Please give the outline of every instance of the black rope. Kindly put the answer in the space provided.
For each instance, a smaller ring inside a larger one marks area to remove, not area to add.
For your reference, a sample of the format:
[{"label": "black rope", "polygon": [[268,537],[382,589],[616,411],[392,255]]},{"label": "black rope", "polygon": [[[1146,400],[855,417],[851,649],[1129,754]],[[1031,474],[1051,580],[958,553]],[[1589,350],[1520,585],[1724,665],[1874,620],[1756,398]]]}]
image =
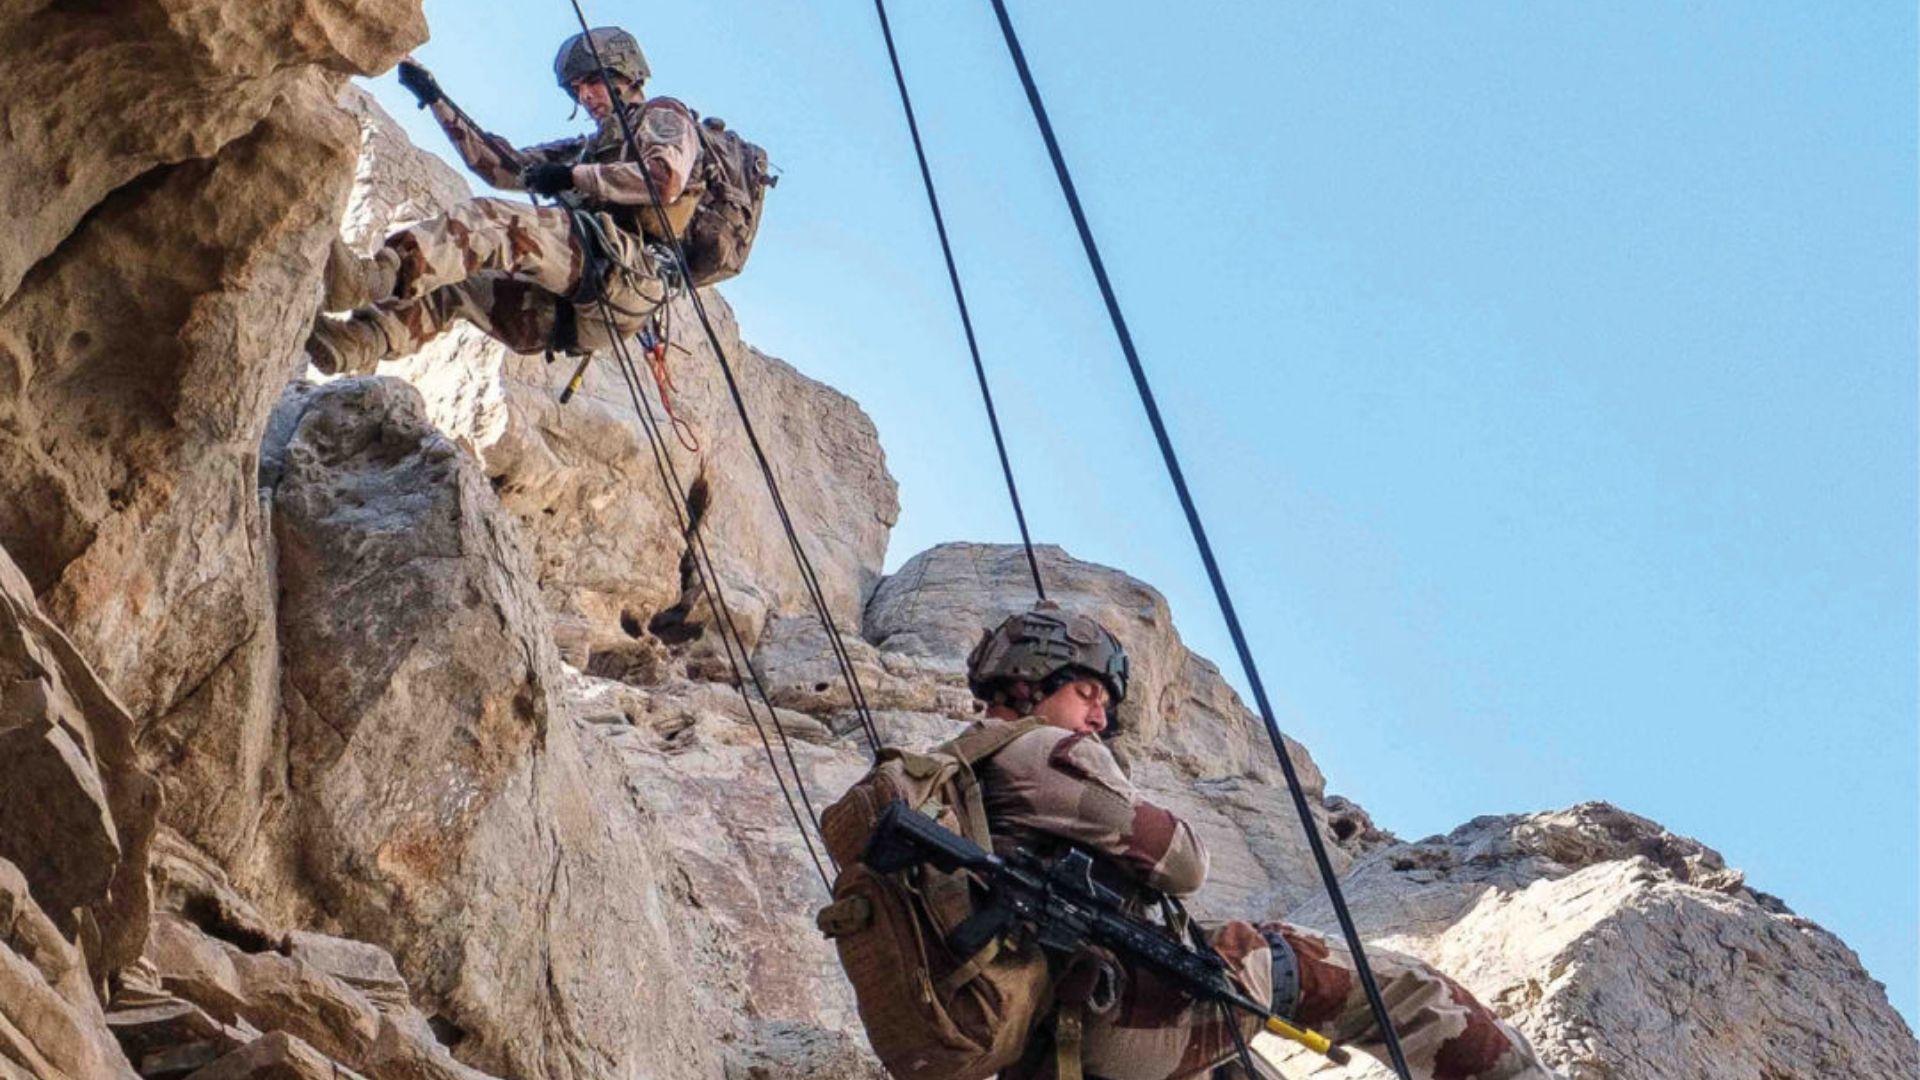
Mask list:
[{"label": "black rope", "polygon": [[[805,588],[828,636],[831,651],[870,749],[877,759],[880,741],[866,697],[814,569],[795,528],[769,460],[761,444],[731,366],[696,287],[688,281],[686,291],[714,354],[779,518]],[[570,0],[588,47],[631,156],[647,188],[661,226],[682,273],[689,266],[681,240],[666,217],[666,205],[642,155],[621,98],[602,59],[579,0]]]},{"label": "black rope", "polygon": [[1394,1067],[1401,1080],[1410,1080],[1410,1071],[1327,852],[1264,689],[1260,675],[1107,274],[1068,169],[1003,0],[992,0],[994,11],[1041,134],[1142,403],[1259,710],[1320,873]]},{"label": "black rope", "polygon": [[[603,291],[597,299],[622,378],[650,443],[657,474],[668,491],[677,521],[706,594],[720,619],[720,636],[735,686],[759,738],[776,782],[824,887],[831,894],[832,882],[796,805],[763,724],[746,689],[750,679],[780,740],[801,803],[816,834],[821,831],[788,735],[773,706],[758,673],[747,658],[744,640],[728,604],[698,522],[691,517],[688,493],[679,476],[663,434],[644,399],[638,373]],[[839,868],[830,851],[826,855],[837,876]]]},{"label": "black rope", "polygon": [[878,17],[914,148],[979,387],[1038,599],[1044,602],[1046,594],[1010,461],[971,320],[968,307],[910,97],[904,77],[883,0],[874,0]]}]

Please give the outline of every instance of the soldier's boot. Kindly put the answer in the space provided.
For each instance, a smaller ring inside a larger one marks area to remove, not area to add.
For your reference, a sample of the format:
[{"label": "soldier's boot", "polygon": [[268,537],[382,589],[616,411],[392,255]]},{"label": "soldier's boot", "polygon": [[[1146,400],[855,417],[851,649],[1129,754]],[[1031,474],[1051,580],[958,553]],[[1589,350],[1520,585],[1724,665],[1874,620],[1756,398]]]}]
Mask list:
[{"label": "soldier's boot", "polygon": [[322,314],[316,318],[305,346],[305,351],[310,363],[323,374],[332,375],[338,374],[357,375],[372,374],[380,361],[392,354],[393,349],[385,331],[372,320],[357,315],[341,317]]},{"label": "soldier's boot", "polygon": [[399,256],[390,249],[382,247],[371,258],[361,257],[341,239],[335,238],[331,244],[323,276],[324,292],[323,311],[347,311],[391,298],[395,290],[399,266]]}]

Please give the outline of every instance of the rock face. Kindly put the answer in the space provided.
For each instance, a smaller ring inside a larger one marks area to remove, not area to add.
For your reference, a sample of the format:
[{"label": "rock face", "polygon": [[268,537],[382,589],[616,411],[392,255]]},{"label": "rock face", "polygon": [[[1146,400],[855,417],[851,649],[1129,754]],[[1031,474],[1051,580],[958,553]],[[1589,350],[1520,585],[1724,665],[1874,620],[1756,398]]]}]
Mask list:
[{"label": "rock face", "polygon": [[14,294],[29,268],[67,241],[81,219],[134,179],[190,161],[212,159],[226,146],[253,131],[285,98],[307,96],[317,80],[383,70],[427,36],[418,3],[390,0],[350,5],[291,0],[236,5],[213,0],[173,0],[153,5],[109,1],[73,13],[29,1],[0,10],[0,84],[8,88],[7,123],[10,150],[0,168],[0,211],[10,224],[10,243],[0,251],[0,302]]},{"label": "rock face", "polygon": [[[1347,896],[1361,932],[1381,945],[1422,956],[1450,972],[1529,1034],[1544,1057],[1574,1080],[1805,1076],[1906,1078],[1920,1067],[1913,1035],[1845,944],[1771,897],[1750,890],[1712,849],[1602,802],[1557,812],[1477,819],[1443,837],[1385,847],[1361,860],[1346,879]],[[1330,930],[1334,919],[1322,900],[1289,911],[1289,918]],[[1374,1066],[1352,1075],[1392,1075]]]},{"label": "rock face", "polygon": [[35,1075],[130,1076],[105,1023],[93,973],[117,970],[140,956],[151,906],[145,863],[157,811],[157,785],[133,764],[132,721],[63,634],[43,617],[19,568],[0,550],[0,1060]]},{"label": "rock face", "polygon": [[[417,3],[14,4],[1,13],[0,104],[11,141],[0,171],[16,230],[0,254],[0,1075],[46,1077],[650,1080],[880,1080],[831,949],[811,925],[832,871],[810,838],[812,816],[867,767],[868,748],[725,383],[684,298],[672,306],[668,401],[691,429],[654,450],[615,369],[600,357],[571,405],[555,400],[567,372],[459,331],[370,378],[306,382],[298,347],[317,302],[320,259],[336,230],[367,249],[387,230],[466,196],[464,180],[416,149],[341,74],[387,66],[425,34]],[[1449,836],[1405,845],[1326,787],[1304,747],[1288,746],[1366,932],[1443,965],[1526,1031],[1575,1078],[1920,1076],[1913,1037],[1842,943],[1746,885],[1710,849],[1602,804],[1470,823]],[[702,295],[883,740],[925,746],[952,734],[971,713],[961,662],[983,627],[1028,604],[1024,556],[1008,546],[945,544],[879,575],[898,503],[873,426],[853,401],[744,344],[724,300]],[[1118,630],[1136,662],[1120,747],[1143,791],[1195,823],[1215,857],[1201,913],[1329,923],[1262,731],[1212,664],[1185,648],[1159,593],[1123,573],[1042,550],[1050,594]],[[723,657],[716,608],[689,551],[683,516],[705,542],[741,634],[746,692]],[[642,375],[646,407],[665,416],[661,390]]]}]

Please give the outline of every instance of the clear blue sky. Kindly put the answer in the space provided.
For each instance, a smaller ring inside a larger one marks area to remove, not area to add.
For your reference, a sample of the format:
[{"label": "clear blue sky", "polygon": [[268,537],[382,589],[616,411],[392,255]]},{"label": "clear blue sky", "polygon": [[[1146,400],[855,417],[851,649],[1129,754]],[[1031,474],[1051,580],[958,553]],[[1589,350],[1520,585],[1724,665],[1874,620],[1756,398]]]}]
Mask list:
[{"label": "clear blue sky", "polygon": [[[1718,847],[1752,882],[1845,937],[1913,1020],[1920,893],[1916,633],[1916,25],[1911,3],[1275,4],[1019,3],[1012,9],[1287,730],[1310,746],[1332,783],[1406,837],[1443,831],[1473,816],[1607,799]],[[752,342],[855,396],[877,421],[904,502],[890,565],[940,540],[1016,540],[871,6],[722,0],[693,6],[589,3],[589,17],[637,31],[667,92],[763,141],[783,170],[748,274],[724,288]],[[1232,656],[986,3],[900,3],[892,13],[1037,537],[1144,578],[1165,591],[1191,644],[1231,668]],[[418,53],[469,112],[518,142],[576,131],[548,73],[553,46],[573,27],[566,3],[427,1],[434,39]],[[445,148],[388,75],[372,86],[426,147]]]}]

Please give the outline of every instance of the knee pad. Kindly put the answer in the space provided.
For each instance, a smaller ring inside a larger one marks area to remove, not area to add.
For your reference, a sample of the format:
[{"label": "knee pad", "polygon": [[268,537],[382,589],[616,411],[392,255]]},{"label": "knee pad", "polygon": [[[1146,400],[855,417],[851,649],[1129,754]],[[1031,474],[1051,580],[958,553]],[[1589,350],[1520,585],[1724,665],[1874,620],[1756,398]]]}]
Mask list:
[{"label": "knee pad", "polygon": [[1282,1018],[1292,1019],[1299,1002],[1301,985],[1299,962],[1293,948],[1278,931],[1262,929],[1261,934],[1270,946],[1272,977],[1271,1009]]}]

